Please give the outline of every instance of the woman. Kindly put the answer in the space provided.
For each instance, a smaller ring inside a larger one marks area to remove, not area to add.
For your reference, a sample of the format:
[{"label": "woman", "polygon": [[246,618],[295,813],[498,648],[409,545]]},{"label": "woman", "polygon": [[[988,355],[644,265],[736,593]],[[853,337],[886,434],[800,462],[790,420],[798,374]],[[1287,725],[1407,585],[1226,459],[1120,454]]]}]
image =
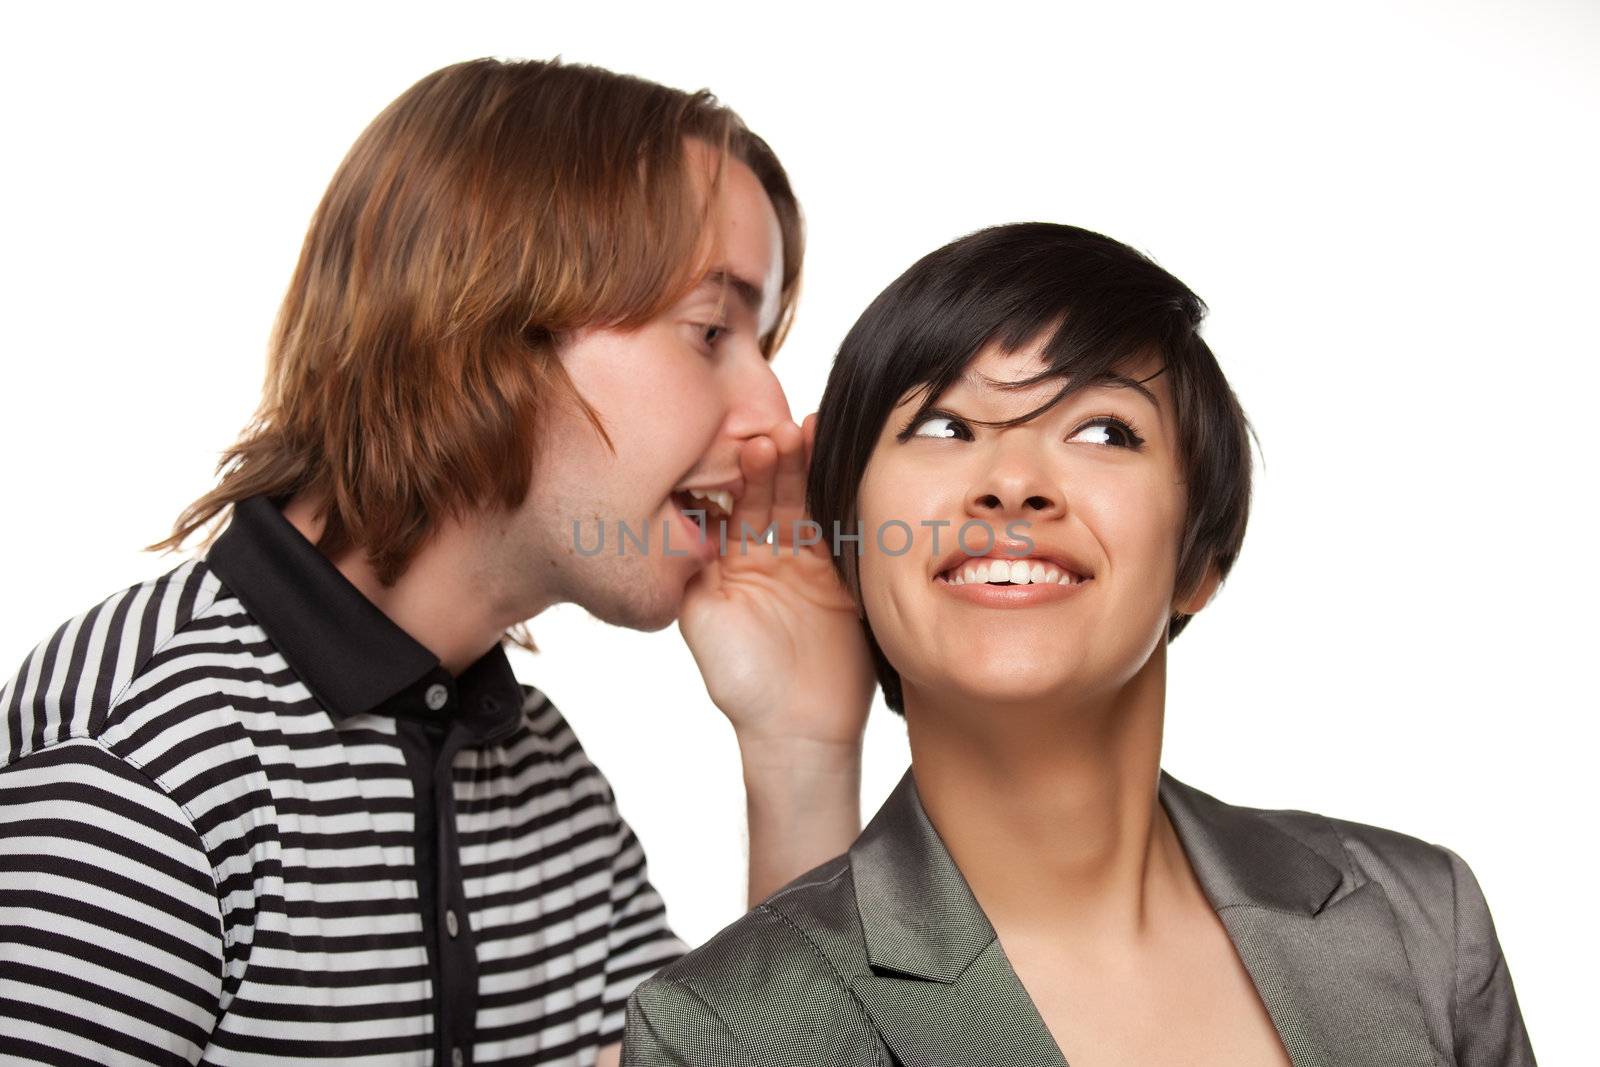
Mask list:
[{"label": "woman", "polygon": [[844,342],[821,405],[808,498],[821,528],[862,534],[834,559],[861,609],[887,703],[906,718],[913,767],[848,853],[807,874],[638,990],[629,1006],[625,1064],[953,1064],[1502,1065],[1534,1062],[1489,912],[1471,871],[1453,851],[1393,832],[1303,812],[1230,806],[1160,770],[1167,648],[1228,575],[1244,537],[1250,492],[1247,420],[1197,328],[1204,306],[1182,283],[1127,246],[1073,227],[1029,223],[977,232],[920,260],[873,303]]}]

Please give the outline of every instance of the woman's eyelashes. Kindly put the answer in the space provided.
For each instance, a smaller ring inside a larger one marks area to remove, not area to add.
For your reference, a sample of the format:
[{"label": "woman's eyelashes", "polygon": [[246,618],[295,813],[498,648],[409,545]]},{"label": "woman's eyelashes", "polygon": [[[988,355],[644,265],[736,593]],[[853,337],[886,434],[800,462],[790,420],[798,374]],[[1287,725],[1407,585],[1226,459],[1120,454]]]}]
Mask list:
[{"label": "woman's eyelashes", "polygon": [[[1136,451],[1142,447],[1144,440],[1130,423],[1116,416],[1105,415],[1094,417],[1083,425],[1074,435],[1074,438],[1087,430],[1101,430],[1101,439],[1099,443],[1110,444]],[[1111,441],[1108,437],[1118,437],[1121,441]]]},{"label": "woman's eyelashes", "polygon": [[[963,440],[972,440],[972,433],[967,424],[955,416],[934,410],[914,419],[898,436],[903,441],[911,437],[957,438]],[[923,432],[924,427],[932,426],[941,423],[946,425],[932,432]]]},{"label": "woman's eyelashes", "polygon": [[[1097,415],[1082,423],[1068,439],[1075,440],[1087,431],[1096,431],[1093,442],[1137,451],[1145,442],[1130,421],[1111,415]],[[912,437],[951,438],[967,441],[975,440],[970,425],[959,417],[944,411],[932,410],[914,419],[898,437],[903,441]]]}]

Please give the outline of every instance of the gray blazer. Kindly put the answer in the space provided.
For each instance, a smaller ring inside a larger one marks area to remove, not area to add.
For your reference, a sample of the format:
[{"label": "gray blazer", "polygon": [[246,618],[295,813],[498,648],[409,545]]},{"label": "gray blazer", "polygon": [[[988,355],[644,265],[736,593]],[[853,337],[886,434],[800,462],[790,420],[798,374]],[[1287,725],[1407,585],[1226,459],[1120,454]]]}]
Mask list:
[{"label": "gray blazer", "polygon": [[[689,1063],[697,1067],[907,1067],[1067,1064],[1002,951],[995,932],[925,814],[910,771],[848,852],[796,880],[706,943],[638,987],[628,1004],[623,1056],[624,1067]],[[1394,832],[1296,810],[1263,810],[1226,804],[1161,772],[1158,792],[1208,899],[1218,912],[1296,1067],[1531,1067],[1535,1062],[1486,901],[1469,867],[1451,850]]]}]

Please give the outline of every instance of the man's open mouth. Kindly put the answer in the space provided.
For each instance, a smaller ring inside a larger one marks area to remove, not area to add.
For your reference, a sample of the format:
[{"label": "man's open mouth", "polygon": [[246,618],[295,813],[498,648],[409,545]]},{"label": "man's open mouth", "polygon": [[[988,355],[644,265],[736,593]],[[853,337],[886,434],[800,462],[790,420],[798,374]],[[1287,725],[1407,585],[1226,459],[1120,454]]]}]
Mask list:
[{"label": "man's open mouth", "polygon": [[703,538],[713,536],[718,527],[730,521],[734,495],[729,490],[714,490],[704,491],[687,489],[673,491],[671,497],[673,504],[699,526]]}]

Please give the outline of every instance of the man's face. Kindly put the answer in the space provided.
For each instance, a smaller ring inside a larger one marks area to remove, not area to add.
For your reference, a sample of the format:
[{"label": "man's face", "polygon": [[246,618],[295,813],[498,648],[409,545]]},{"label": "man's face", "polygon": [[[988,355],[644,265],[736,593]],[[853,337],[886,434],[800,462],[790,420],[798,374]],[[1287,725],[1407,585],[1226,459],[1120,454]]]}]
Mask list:
[{"label": "man's face", "polygon": [[[1176,560],[1186,501],[1170,390],[1155,361],[1123,371],[1149,388],[1154,402],[1131,387],[1092,386],[1025,423],[1003,428],[970,425],[960,417],[999,421],[1031,411],[1060,391],[1062,381],[1050,378],[1023,390],[1000,391],[986,381],[1017,381],[1044,368],[1035,344],[1008,356],[991,347],[933,406],[939,413],[907,426],[917,407],[908,395],[889,416],[861,481],[857,500],[864,529],[861,580],[863,603],[875,637],[904,682],[908,714],[918,692],[938,695],[938,703],[991,710],[1009,703],[1093,698],[1120,690],[1160,646],[1173,605]],[[991,553],[1029,558],[1024,585],[985,560],[988,529],[1001,542],[1013,522],[1014,550]],[[915,533],[906,552],[906,531],[890,525],[880,546],[874,531],[898,519]],[[942,522],[937,553],[933,547],[934,523]],[[966,523],[971,523],[963,546],[956,537]],[[1085,580],[1061,584],[1063,572]]]},{"label": "man's face", "polygon": [[[705,280],[674,306],[637,330],[585,329],[562,341],[558,356],[577,389],[598,414],[616,450],[612,453],[575,405],[558,410],[541,432],[542,446],[528,499],[511,519],[495,565],[520,575],[518,589],[541,590],[543,603],[519,604],[519,620],[554,602],[576,602],[604,621],[643,630],[657,630],[676,618],[685,585],[718,548],[716,536],[705,539],[679,505],[696,506],[684,489],[743,491],[738,457],[742,443],[791,419],[786,399],[758,342],[775,324],[783,255],[779,220],[757,176],[742,162],[728,160],[710,218],[715,255]],[[707,185],[716,153],[702,142],[690,140],[690,165]],[[620,524],[648,543],[647,550],[619,537]]]}]

